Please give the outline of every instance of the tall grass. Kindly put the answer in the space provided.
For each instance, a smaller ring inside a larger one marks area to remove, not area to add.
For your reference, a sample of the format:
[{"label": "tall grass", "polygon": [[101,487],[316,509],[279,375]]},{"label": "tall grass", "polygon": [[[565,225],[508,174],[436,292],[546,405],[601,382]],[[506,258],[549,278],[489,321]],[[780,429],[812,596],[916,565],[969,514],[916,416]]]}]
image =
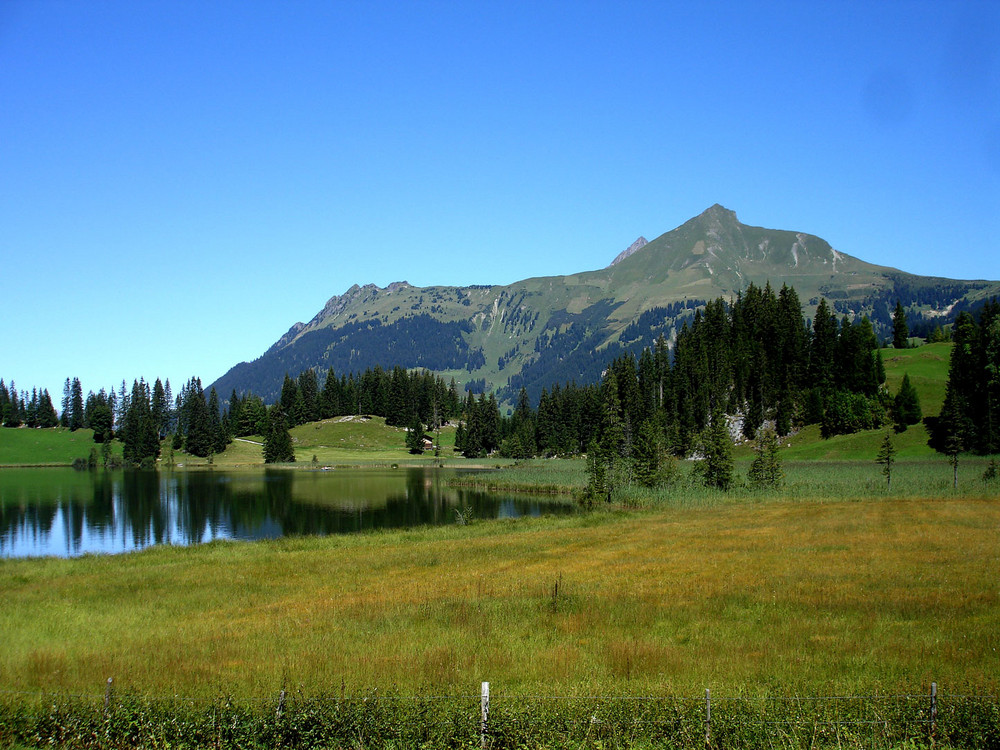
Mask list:
[{"label": "tall grass", "polygon": [[125,556],[0,561],[1,632],[0,685],[29,690],[88,692],[111,676],[123,690],[149,695],[252,697],[277,693],[285,684],[315,691],[386,689],[415,693],[462,692],[486,679],[509,691],[584,694],[691,694],[708,687],[731,693],[911,690],[931,683],[995,691],[1000,667],[1000,586],[996,574],[1000,504],[994,498],[933,498],[677,505],[646,511],[592,513],[571,518],[540,518],[344,537],[304,538],[254,544],[216,543],[200,547],[155,549]]},{"label": "tall grass", "polygon": [[673,696],[641,697],[594,697],[500,696],[492,700],[485,728],[480,721],[478,696],[405,697],[373,691],[357,697],[340,694],[307,695],[295,690],[252,703],[221,697],[208,701],[114,695],[103,701],[98,697],[48,697],[18,702],[0,699],[0,745],[106,748],[164,747],[177,748],[314,748],[339,747],[376,748],[429,747],[476,748],[726,748],[848,748],[993,747],[1000,738],[1000,713],[991,697],[941,695],[933,718],[927,695],[820,698],[793,696],[759,699],[743,697],[713,702],[710,714],[707,700]]},{"label": "tall grass", "polygon": [[[890,485],[874,459],[874,447],[867,459],[850,461],[785,460],[782,464],[784,478],[780,487],[764,490],[751,488],[746,480],[751,460],[745,458],[735,461],[736,480],[732,489],[725,493],[704,486],[695,475],[693,461],[674,461],[671,481],[659,487],[648,488],[635,484],[616,488],[613,498],[614,503],[633,508],[654,508],[712,506],[779,501],[883,500],[911,498],[1000,497],[1000,482],[984,482],[983,475],[989,463],[989,458],[965,456],[960,459],[958,487],[954,486],[952,467],[945,457],[936,455],[926,458],[902,458],[894,463]],[[588,482],[583,458],[569,459],[536,459],[490,471],[460,475],[451,480],[451,484],[474,487],[487,491],[512,491],[580,495]]]},{"label": "tall grass", "polygon": [[579,458],[570,459],[535,459],[519,461],[512,465],[502,467],[492,471],[458,476],[449,481],[454,486],[469,486],[488,491],[516,491],[534,493],[573,494],[583,489],[587,481],[585,462]]}]

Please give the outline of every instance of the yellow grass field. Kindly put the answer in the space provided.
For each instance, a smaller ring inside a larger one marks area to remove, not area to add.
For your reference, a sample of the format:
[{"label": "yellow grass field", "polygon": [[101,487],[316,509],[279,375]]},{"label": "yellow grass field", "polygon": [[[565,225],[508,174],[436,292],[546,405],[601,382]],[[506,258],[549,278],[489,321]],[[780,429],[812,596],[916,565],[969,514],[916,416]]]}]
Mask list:
[{"label": "yellow grass field", "polygon": [[155,549],[122,556],[0,561],[1,684],[10,689],[94,693],[112,676],[120,689],[153,696],[273,695],[285,685],[320,690],[470,693],[485,679],[504,691],[553,694],[687,694],[830,693],[853,691],[925,690],[932,680],[950,690],[998,691],[1000,667],[1000,501],[966,496],[954,499],[754,503],[522,520],[349,536]]}]

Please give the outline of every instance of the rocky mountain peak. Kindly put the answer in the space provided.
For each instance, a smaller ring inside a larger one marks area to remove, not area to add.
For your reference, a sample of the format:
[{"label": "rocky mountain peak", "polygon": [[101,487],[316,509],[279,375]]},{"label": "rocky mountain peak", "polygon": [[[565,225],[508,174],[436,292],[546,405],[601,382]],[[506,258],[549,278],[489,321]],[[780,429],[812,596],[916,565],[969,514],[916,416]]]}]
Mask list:
[{"label": "rocky mountain peak", "polygon": [[625,250],[618,255],[609,265],[613,266],[630,256],[649,243],[644,236],[640,236]]},{"label": "rocky mountain peak", "polygon": [[716,203],[704,211],[698,218],[701,219],[707,219],[714,222],[725,223],[734,223],[738,225],[739,221],[735,212],[726,208],[720,204]]}]

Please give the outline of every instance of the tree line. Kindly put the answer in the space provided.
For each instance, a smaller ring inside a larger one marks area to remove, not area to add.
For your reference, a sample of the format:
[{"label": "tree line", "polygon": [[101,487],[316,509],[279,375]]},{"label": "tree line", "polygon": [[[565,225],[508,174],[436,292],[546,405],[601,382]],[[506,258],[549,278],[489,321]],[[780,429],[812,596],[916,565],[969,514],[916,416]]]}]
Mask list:
[{"label": "tree line", "polygon": [[[606,364],[597,382],[580,385],[573,381],[543,389],[535,406],[522,386],[512,409],[503,417],[495,393],[459,395],[458,387],[427,370],[373,367],[358,373],[303,371],[295,378],[286,372],[278,398],[269,406],[257,394],[233,392],[223,403],[213,387],[206,395],[198,378],[190,379],[172,401],[169,383],[135,381],[131,390],[91,393],[84,400],[78,379],[67,379],[60,422],[69,428],[92,427],[97,443],[116,436],[127,446],[125,460],[133,464],[158,454],[161,439],[172,434],[171,447],[205,457],[222,451],[234,437],[263,436],[266,461],[295,460],[287,430],[305,422],[352,414],[382,415],[390,425],[432,430],[449,420],[459,420],[455,447],[471,458],[496,452],[513,458],[602,453],[607,464],[652,453],[677,456],[702,455],[712,433],[757,438],[765,426],[781,437],[797,426],[818,423],[824,436],[875,428],[894,420],[902,426],[913,421],[910,387],[902,401],[884,390],[885,372],[876,336],[868,318],[838,318],[822,298],[811,321],[804,317],[796,291],[785,284],[776,294],[769,284],[762,287],[751,285],[730,302],[720,297],[695,310],[670,344],[663,335],[637,355],[625,351]],[[995,413],[995,390],[963,396],[969,414],[986,402]],[[970,315],[962,322],[975,328],[955,334],[985,347]],[[898,304],[894,322],[898,342],[906,339],[905,316]],[[10,391],[0,384],[0,407],[9,413]],[[988,327],[998,316],[988,307]]]}]

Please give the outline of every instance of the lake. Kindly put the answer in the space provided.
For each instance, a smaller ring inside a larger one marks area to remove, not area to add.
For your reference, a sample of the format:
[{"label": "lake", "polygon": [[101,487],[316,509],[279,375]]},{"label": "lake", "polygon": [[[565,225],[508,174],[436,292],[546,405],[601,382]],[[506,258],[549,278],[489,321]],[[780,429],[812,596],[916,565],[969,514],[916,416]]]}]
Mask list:
[{"label": "lake", "polygon": [[456,470],[406,468],[391,470],[338,469],[334,470],[179,471],[165,472],[121,471],[77,471],[70,469],[0,469],[0,557],[76,556],[88,553],[124,553],[159,544],[192,545],[221,539],[256,540],[288,536],[350,533],[368,530],[457,523],[460,511],[478,519],[574,512],[572,501],[449,487],[448,480],[456,475]]}]

